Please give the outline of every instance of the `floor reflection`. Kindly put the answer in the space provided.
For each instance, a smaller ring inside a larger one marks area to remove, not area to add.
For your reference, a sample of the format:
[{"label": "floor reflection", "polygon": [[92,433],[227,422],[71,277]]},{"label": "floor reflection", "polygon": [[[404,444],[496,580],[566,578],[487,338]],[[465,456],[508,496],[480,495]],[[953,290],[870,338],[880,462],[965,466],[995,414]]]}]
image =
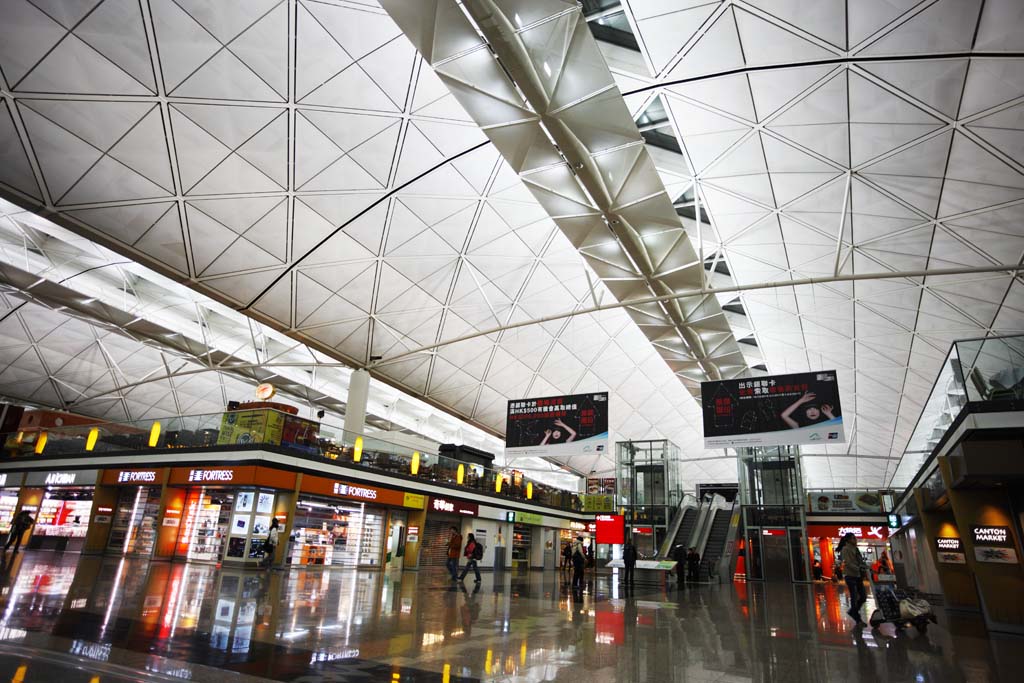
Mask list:
[{"label": "floor reflection", "polygon": [[266,573],[133,559],[88,557],[28,552],[9,561],[0,575],[0,679],[55,680],[61,657],[88,662],[107,680],[117,681],[121,671],[141,669],[196,681],[217,679],[218,670],[233,671],[249,680],[458,681],[719,681],[890,680],[899,681],[1016,680],[1024,659],[1021,639],[989,638],[976,618],[945,615],[926,633],[852,628],[845,591],[837,585],[743,584],[683,588],[649,585],[627,591],[609,576],[590,580],[583,594],[573,595],[558,573],[486,574],[482,585],[451,585],[442,571],[390,574],[377,571],[317,570]]}]

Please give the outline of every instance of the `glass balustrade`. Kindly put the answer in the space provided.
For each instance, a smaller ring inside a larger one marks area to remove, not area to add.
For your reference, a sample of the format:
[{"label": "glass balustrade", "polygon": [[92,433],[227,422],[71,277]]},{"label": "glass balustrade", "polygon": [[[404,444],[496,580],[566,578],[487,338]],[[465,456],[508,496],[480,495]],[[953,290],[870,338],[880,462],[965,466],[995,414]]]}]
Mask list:
[{"label": "glass balustrade", "polygon": [[340,439],[321,438],[318,423],[275,410],[261,408],[126,422],[103,422],[89,425],[63,426],[2,435],[6,457],[20,460],[84,457],[100,454],[209,450],[268,449],[316,461],[326,460],[340,465],[473,491],[477,493],[567,510],[581,510],[582,506],[576,493],[553,487],[528,479],[516,470],[487,468],[479,464],[459,461],[434,453],[420,451],[371,436],[347,433]]},{"label": "glass balustrade", "polygon": [[[902,454],[891,483],[893,488],[904,489],[913,483],[937,446],[966,407],[988,410],[1020,410],[1024,396],[1024,335],[955,341],[945,359],[929,394],[923,402],[920,417]],[[912,391],[912,384],[908,381],[906,391]]]}]

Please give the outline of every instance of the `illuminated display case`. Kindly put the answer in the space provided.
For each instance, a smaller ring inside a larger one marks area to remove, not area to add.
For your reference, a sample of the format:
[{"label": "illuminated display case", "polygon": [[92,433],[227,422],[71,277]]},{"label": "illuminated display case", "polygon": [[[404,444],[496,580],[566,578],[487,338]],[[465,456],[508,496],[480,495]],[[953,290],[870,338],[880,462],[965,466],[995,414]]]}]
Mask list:
[{"label": "illuminated display case", "polygon": [[39,536],[44,536],[74,538],[84,538],[88,529],[88,524],[93,504],[92,500],[64,500],[46,497],[40,506],[33,534]]},{"label": "illuminated display case", "polygon": [[300,500],[297,510],[294,532],[291,536],[287,562],[294,565],[366,566],[380,566],[384,538],[384,527],[386,511],[374,508],[368,509],[358,505],[325,504],[313,499]]},{"label": "illuminated display case", "polygon": [[7,535],[10,531],[11,526],[18,499],[18,493],[17,489],[0,490],[0,534]]}]

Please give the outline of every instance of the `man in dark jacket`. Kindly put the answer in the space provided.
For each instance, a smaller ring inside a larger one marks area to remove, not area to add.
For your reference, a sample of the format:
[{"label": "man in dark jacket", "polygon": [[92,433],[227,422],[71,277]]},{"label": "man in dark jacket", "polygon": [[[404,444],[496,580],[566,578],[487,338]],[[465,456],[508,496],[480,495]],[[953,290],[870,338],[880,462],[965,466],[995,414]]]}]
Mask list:
[{"label": "man in dark jacket", "polygon": [[631,539],[627,538],[623,550],[624,574],[624,584],[628,587],[634,586],[634,577],[637,558],[637,552],[635,546],[632,544]]},{"label": "man in dark jacket", "polygon": [[685,578],[686,554],[686,550],[681,544],[674,547],[670,558],[676,562],[677,579],[680,586],[683,585]]},{"label": "man in dark jacket", "polygon": [[586,562],[586,551],[583,545],[583,536],[578,536],[572,548],[572,563],[573,567],[572,580],[572,586],[573,590],[582,593],[584,580],[584,570]]},{"label": "man in dark jacket", "polygon": [[18,552],[21,541],[24,534],[35,522],[32,516],[25,510],[21,510],[13,520],[9,536],[4,547],[4,553],[8,550],[13,543],[14,546],[14,555]]},{"label": "man in dark jacket", "polygon": [[687,580],[691,582],[697,582],[699,579],[700,555],[693,546],[688,551],[686,558],[687,570]]}]

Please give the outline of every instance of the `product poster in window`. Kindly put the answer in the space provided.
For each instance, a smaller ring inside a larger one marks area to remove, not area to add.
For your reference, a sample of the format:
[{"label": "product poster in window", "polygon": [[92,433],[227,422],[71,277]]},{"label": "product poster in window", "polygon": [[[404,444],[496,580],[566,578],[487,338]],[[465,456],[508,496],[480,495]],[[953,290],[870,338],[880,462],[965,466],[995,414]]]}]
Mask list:
[{"label": "product poster in window", "polygon": [[249,519],[249,515],[245,514],[237,514],[233,516],[230,535],[235,536],[244,536],[248,534]]},{"label": "product poster in window", "polygon": [[509,401],[507,407],[506,434],[506,454],[543,457],[552,456],[592,455],[608,452],[608,392],[523,399]]},{"label": "product poster in window", "polygon": [[268,534],[270,528],[271,518],[263,516],[256,516],[253,523],[253,536],[264,536]]},{"label": "product poster in window", "polygon": [[845,439],[839,389],[836,371],[828,371],[702,382],[701,391],[705,448],[742,447],[807,444],[824,445],[844,443]]},{"label": "product poster in window", "polygon": [[235,505],[235,511],[240,512],[251,512],[253,508],[254,495],[255,495],[253,491],[243,491],[238,493]]},{"label": "product poster in window", "polygon": [[265,492],[260,492],[258,495],[256,509],[257,513],[266,514],[271,514],[273,510],[274,498],[274,494]]}]

